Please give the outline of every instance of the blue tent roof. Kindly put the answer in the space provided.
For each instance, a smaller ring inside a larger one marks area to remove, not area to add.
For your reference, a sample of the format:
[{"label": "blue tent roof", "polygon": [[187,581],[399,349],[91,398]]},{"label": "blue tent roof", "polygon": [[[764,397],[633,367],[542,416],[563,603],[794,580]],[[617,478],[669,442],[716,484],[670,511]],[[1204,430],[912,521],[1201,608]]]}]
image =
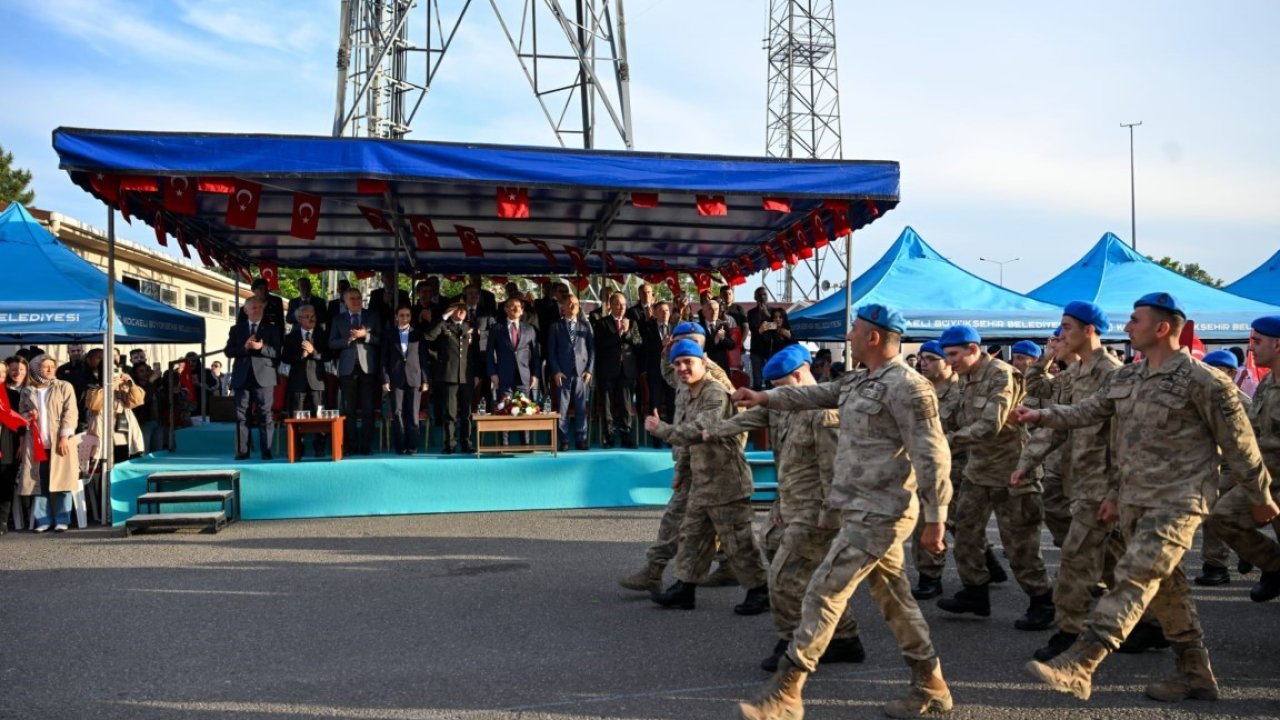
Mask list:
[{"label": "blue tent roof", "polygon": [[[0,257],[11,271],[0,285],[0,341],[11,342],[54,343],[80,341],[101,342],[106,328],[106,275],[59,242],[21,205],[13,202],[0,216]],[[168,306],[116,282],[114,335],[117,340],[135,343],[199,343],[205,339],[205,324],[202,318]]]},{"label": "blue tent roof", "polygon": [[[853,308],[868,303],[878,303],[898,309],[908,320],[907,336],[914,339],[937,338],[947,326],[961,323],[973,325],[986,338],[998,339],[1046,337],[1060,324],[1061,307],[1037,301],[977,277],[953,264],[934,250],[910,227],[906,227],[894,243],[876,263],[853,281]],[[847,331],[845,317],[846,300],[844,289],[791,316],[792,334],[800,339],[834,341],[843,339]]]},{"label": "blue tent roof", "polygon": [[1077,299],[1097,303],[1107,312],[1113,322],[1109,337],[1123,337],[1122,327],[1132,311],[1135,299],[1152,292],[1166,292],[1176,297],[1187,311],[1189,319],[1194,320],[1197,335],[1203,339],[1222,341],[1248,339],[1251,321],[1260,316],[1280,313],[1280,308],[1244,298],[1203,284],[1166,268],[1139,254],[1108,231],[1084,257],[1059,275],[1030,293],[1031,297],[1062,305]]},{"label": "blue tent roof", "polygon": [[1280,250],[1254,270],[1223,289],[1233,294],[1269,304],[1280,305]]},{"label": "blue tent roof", "polygon": [[[898,204],[900,166],[895,162],[723,157],[349,138],[128,132],[59,128],[52,137],[61,165],[83,189],[154,226],[158,222],[203,246],[212,256],[240,264],[270,261],[289,267],[390,270],[399,252],[402,269],[452,273],[575,274],[566,247],[585,252],[590,273],[654,272],[663,263],[676,270],[715,270],[749,255],[752,273],[764,266],[760,244],[816,213],[832,237],[832,214],[824,201],[847,202],[850,225],[855,231]],[[315,240],[292,237],[294,209],[302,193],[320,197]],[[165,180],[196,189],[195,212],[179,212],[163,201]],[[508,190],[527,191],[527,218],[498,218],[497,197]],[[228,207],[247,188],[246,207],[258,208],[249,228],[229,224]],[[701,195],[724,196],[726,215],[700,215],[694,198]],[[476,230],[484,256],[466,257],[456,225]],[[415,234],[421,219],[428,220],[440,245],[437,250],[426,234],[422,249]],[[359,206],[374,209],[388,220],[386,229],[375,229]],[[764,197],[790,201],[790,212],[765,211]],[[637,207],[631,193],[657,194],[657,207]],[[127,191],[119,201],[112,195],[119,181]],[[547,243],[554,265],[537,243]],[[592,252],[608,251],[609,260]]]}]

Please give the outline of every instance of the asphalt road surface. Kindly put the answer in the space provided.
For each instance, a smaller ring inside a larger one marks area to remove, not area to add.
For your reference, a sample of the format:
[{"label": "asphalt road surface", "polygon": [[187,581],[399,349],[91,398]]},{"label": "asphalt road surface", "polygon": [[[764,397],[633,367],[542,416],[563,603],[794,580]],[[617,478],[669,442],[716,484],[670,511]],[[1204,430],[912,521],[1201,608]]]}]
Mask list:
[{"label": "asphalt road surface", "polygon": [[[660,610],[643,595],[620,589],[615,579],[638,568],[661,512],[645,509],[527,512],[238,523],[217,534],[155,534],[124,539],[119,531],[81,530],[59,536],[12,533],[0,538],[0,718],[115,718],[433,720],[440,718],[637,719],[734,718],[735,701],[751,696],[767,677],[757,667],[775,640],[769,615],[743,618],[731,613],[741,588],[703,589],[695,611]],[[1032,684],[1019,671],[1029,654],[1050,635],[1013,629],[1027,601],[1012,581],[992,591],[993,615],[988,619],[946,617],[929,602],[924,607],[956,702],[955,718],[1277,718],[1280,713],[1280,603],[1253,604],[1246,595],[1253,577],[1194,593],[1224,697],[1216,703],[1161,704],[1144,698],[1141,687],[1173,669],[1169,651],[1108,658],[1096,677],[1093,700],[1084,704]],[[909,672],[864,590],[854,597],[869,658],[861,665],[833,665],[812,675],[805,690],[808,719],[880,717],[880,705],[904,691]],[[948,595],[959,587],[953,569],[945,578]],[[1056,571],[1057,551],[1046,545],[1046,562]],[[1198,570],[1200,558],[1191,552],[1186,568]]]}]

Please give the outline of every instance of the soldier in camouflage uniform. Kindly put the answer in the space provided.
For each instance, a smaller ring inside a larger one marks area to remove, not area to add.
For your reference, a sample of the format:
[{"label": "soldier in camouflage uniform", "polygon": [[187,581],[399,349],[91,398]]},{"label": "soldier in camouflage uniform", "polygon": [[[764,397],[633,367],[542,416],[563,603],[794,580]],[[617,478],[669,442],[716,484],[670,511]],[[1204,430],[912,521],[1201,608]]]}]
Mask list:
[{"label": "soldier in camouflage uniform", "polygon": [[[1014,486],[1023,484],[1037,465],[1059,448],[1069,448],[1067,463],[1070,481],[1066,486],[1071,505],[1071,522],[1062,547],[1061,562],[1054,590],[1056,632],[1045,646],[1034,653],[1036,659],[1046,661],[1064,651],[1074,643],[1084,628],[1092,598],[1090,592],[1123,552],[1123,543],[1114,527],[1114,520],[1103,520],[1102,505],[1108,503],[1107,517],[1112,515],[1118,492],[1118,478],[1112,471],[1109,439],[1111,428],[1109,420],[1069,431],[1043,428],[1034,433],[1024,450],[1012,479]],[[1055,384],[1061,391],[1060,404],[1073,405],[1092,395],[1121,363],[1102,346],[1101,337],[1109,328],[1109,321],[1101,308],[1091,302],[1068,303],[1064,310],[1060,348],[1083,359],[1069,366]]]},{"label": "soldier in camouflage uniform", "polygon": [[1149,606],[1175,650],[1178,674],[1168,681],[1147,685],[1146,694],[1156,700],[1217,699],[1219,690],[1203,642],[1203,635],[1181,561],[1217,489],[1219,463],[1225,460],[1258,521],[1270,521],[1280,512],[1267,493],[1269,478],[1244,411],[1231,381],[1191,357],[1177,342],[1186,317],[1176,299],[1164,292],[1140,297],[1126,327],[1132,345],[1145,359],[1110,373],[1097,393],[1074,405],[1038,410],[1018,406],[1013,421],[1061,429],[1086,427],[1112,421],[1112,454],[1119,476],[1120,491],[1118,512],[1104,504],[1101,520],[1118,518],[1127,549],[1116,567],[1116,584],[1098,601],[1080,638],[1067,650],[1046,663],[1032,660],[1024,668],[1032,678],[1084,700],[1091,694],[1093,672],[1111,651],[1115,651]]},{"label": "soldier in camouflage uniform", "polygon": [[[1230,548],[1212,528],[1212,514],[1201,526],[1202,540],[1202,571],[1193,581],[1196,585],[1207,586],[1216,586],[1230,583],[1230,574],[1227,566],[1230,558]],[[1228,351],[1221,350],[1207,353],[1203,359],[1204,364],[1214,368],[1233,380],[1240,365],[1235,355]],[[1221,468],[1218,487],[1220,496],[1228,492],[1234,485],[1225,463]],[[1238,395],[1247,413],[1251,411],[1252,400],[1237,386]],[[1260,448],[1263,444],[1263,438],[1258,436]],[[1254,422],[1255,434],[1259,429]],[[1275,476],[1274,468],[1269,468]],[[1264,451],[1264,464],[1267,459]]]},{"label": "soldier in camouflage uniform", "polygon": [[[1069,364],[1080,359],[1064,349],[1060,340],[1062,329],[1060,325],[1048,341],[1046,350],[1039,359],[1020,369],[1023,374],[1026,390],[1025,405],[1035,408],[1069,402],[1063,398],[1069,394],[1068,379],[1064,373],[1053,374],[1052,370],[1059,360]],[[1069,449],[1064,445],[1056,448],[1046,457],[1041,465],[1042,505],[1044,510],[1045,524],[1051,535],[1055,546],[1061,549],[1072,519],[1071,504],[1064,486],[1065,459]]]},{"label": "soldier in camouflage uniform", "polygon": [[774,676],[755,700],[739,704],[740,717],[752,720],[803,717],[801,691],[808,674],[817,667],[853,594],[864,580],[913,671],[908,695],[885,706],[884,711],[893,718],[951,711],[952,701],[923,617],[911,594],[904,566],[903,541],[912,533],[921,504],[927,523],[923,541],[932,552],[942,551],[946,510],[950,497],[950,456],[938,416],[937,398],[928,381],[908,367],[900,356],[900,339],[906,323],[901,314],[877,304],[860,307],[848,338],[851,355],[864,368],[844,374],[838,381],[805,387],[781,387],[762,393],[743,388],[735,392],[735,401],[747,407],[764,406],[772,410],[840,409],[840,438],[828,506],[843,511],[841,528],[805,591],[800,622]]},{"label": "soldier in camouflage uniform", "polygon": [[[768,582],[771,609],[779,637],[772,654],[761,663],[762,669],[773,673],[799,622],[804,592],[815,569],[824,558],[840,527],[840,512],[827,507],[835,460],[839,421],[837,409],[816,409],[787,412],[757,406],[709,428],[703,438],[738,436],[753,429],[769,428],[778,481],[778,501],[774,503],[784,524],[780,547],[770,561]],[[772,356],[763,369],[763,379],[775,387],[817,385],[810,370],[812,358],[802,345],[790,345]],[[829,645],[820,663],[861,662],[865,656],[851,605],[846,607]]]},{"label": "soldier in camouflage uniform", "polygon": [[[1270,520],[1273,529],[1280,537],[1280,520],[1265,517],[1257,511],[1257,497],[1243,484],[1222,495],[1208,520],[1211,530],[1232,548],[1242,560],[1262,569],[1261,577],[1251,590],[1250,597],[1254,602],[1265,602],[1280,597],[1280,543],[1263,533],[1259,526]],[[1280,315],[1257,319],[1252,325],[1250,345],[1259,366],[1272,370],[1256,388],[1249,412],[1250,423],[1255,433],[1263,459],[1272,479],[1269,491],[1271,499],[1280,498],[1280,383],[1276,380],[1280,371]]]},{"label": "soldier in camouflage uniform", "polygon": [[675,559],[675,583],[662,593],[654,593],[651,598],[663,607],[694,609],[696,583],[707,575],[719,536],[739,583],[748,589],[744,602],[733,609],[739,615],[755,615],[769,610],[766,574],[753,536],[750,498],[753,489],[751,474],[743,451],[744,435],[703,442],[702,431],[737,414],[726,389],[706,375],[706,357],[700,345],[689,338],[673,343],[669,356],[682,383],[688,387],[688,399],[678,404],[671,425],[662,421],[656,411],[644,421],[647,431],[674,446],[679,476],[689,478],[688,502],[680,530],[679,546]]},{"label": "soldier in camouflage uniform", "polygon": [[1051,587],[1040,552],[1040,531],[1043,515],[1038,482],[1011,488],[1010,479],[1023,448],[1025,430],[1007,423],[1008,412],[1022,400],[1024,394],[1020,377],[1011,366],[983,352],[980,335],[970,326],[960,325],[946,329],[939,340],[953,369],[960,375],[961,402],[956,420],[959,429],[948,433],[949,445],[966,449],[969,455],[964,472],[965,488],[955,511],[956,544],[954,555],[964,588],[953,597],[940,600],[937,607],[948,612],[990,616],[989,575],[983,556],[988,519],[994,510],[1000,535],[1017,582],[1031,599],[1026,614],[1014,623],[1020,630],[1042,630],[1052,626],[1054,611]]}]

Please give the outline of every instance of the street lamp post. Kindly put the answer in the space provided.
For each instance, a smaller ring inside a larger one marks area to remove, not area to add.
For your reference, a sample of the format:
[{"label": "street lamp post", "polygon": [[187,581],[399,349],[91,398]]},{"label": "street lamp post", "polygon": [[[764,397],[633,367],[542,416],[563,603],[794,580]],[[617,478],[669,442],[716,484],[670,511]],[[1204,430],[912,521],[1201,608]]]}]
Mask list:
[{"label": "street lamp post", "polygon": [[989,259],[984,257],[980,257],[981,261],[992,263],[998,265],[999,269],[999,285],[1003,288],[1003,271],[1004,265],[1021,260],[1019,258],[1015,258],[1007,260],[1001,261]]},{"label": "street lamp post", "polygon": [[1134,135],[1133,131],[1134,127],[1143,125],[1141,121],[1134,123],[1120,123],[1121,127],[1128,128],[1129,132],[1130,140],[1131,190],[1131,243],[1132,247],[1136,252],[1136,205],[1135,192],[1134,169]]}]

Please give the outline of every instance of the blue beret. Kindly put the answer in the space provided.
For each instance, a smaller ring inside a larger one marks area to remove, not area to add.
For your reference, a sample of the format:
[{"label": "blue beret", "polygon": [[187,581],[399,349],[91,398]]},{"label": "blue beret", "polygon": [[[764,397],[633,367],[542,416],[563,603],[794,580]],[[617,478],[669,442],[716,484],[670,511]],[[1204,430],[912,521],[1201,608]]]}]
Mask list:
[{"label": "blue beret", "polygon": [[1175,297],[1168,293],[1162,292],[1158,292],[1145,295],[1138,299],[1134,304],[1134,308],[1144,307],[1152,307],[1166,311],[1180,316],[1186,319],[1186,315],[1185,311]]},{"label": "blue beret", "polygon": [[694,334],[706,337],[706,331],[704,327],[698,323],[686,321],[677,324],[671,335],[676,336]]},{"label": "blue beret", "polygon": [[967,325],[955,325],[946,329],[941,335],[938,341],[942,348],[953,346],[982,343],[981,337],[977,331],[972,327]]},{"label": "blue beret", "polygon": [[770,382],[790,374],[803,365],[812,363],[812,357],[807,348],[797,343],[786,347],[774,354],[765,365],[762,371],[763,380]]},{"label": "blue beret", "polygon": [[1062,331],[1062,326],[1060,325],[1053,330],[1052,336],[1056,338],[1061,337]]},{"label": "blue beret", "polygon": [[706,357],[702,348],[696,341],[688,338],[684,338],[675,342],[672,346],[669,353],[669,361],[674,362],[677,358],[690,356],[701,358]]},{"label": "blue beret", "polygon": [[1067,304],[1064,309],[1063,314],[1073,318],[1087,325],[1092,325],[1099,334],[1107,333],[1109,326],[1109,319],[1105,312],[1096,304],[1082,301],[1074,301]]},{"label": "blue beret", "polygon": [[920,352],[932,354],[938,357],[945,357],[945,352],[939,342],[935,340],[931,340],[924,343],[920,348]]},{"label": "blue beret", "polygon": [[906,333],[906,321],[903,315],[896,310],[880,304],[873,303],[859,307],[856,312],[857,317],[880,327],[899,334]]},{"label": "blue beret", "polygon": [[1276,338],[1280,338],[1280,315],[1259,317],[1251,325],[1252,329],[1260,334],[1270,337]]},{"label": "blue beret", "polygon": [[1207,353],[1202,361],[1206,364],[1215,367],[1236,370],[1239,368],[1239,362],[1235,355],[1229,351],[1223,350],[1219,350]]},{"label": "blue beret", "polygon": [[1012,353],[1020,354],[1029,356],[1033,358],[1039,358],[1042,354],[1042,348],[1036,343],[1029,340],[1024,340],[1016,343],[1012,346]]}]

